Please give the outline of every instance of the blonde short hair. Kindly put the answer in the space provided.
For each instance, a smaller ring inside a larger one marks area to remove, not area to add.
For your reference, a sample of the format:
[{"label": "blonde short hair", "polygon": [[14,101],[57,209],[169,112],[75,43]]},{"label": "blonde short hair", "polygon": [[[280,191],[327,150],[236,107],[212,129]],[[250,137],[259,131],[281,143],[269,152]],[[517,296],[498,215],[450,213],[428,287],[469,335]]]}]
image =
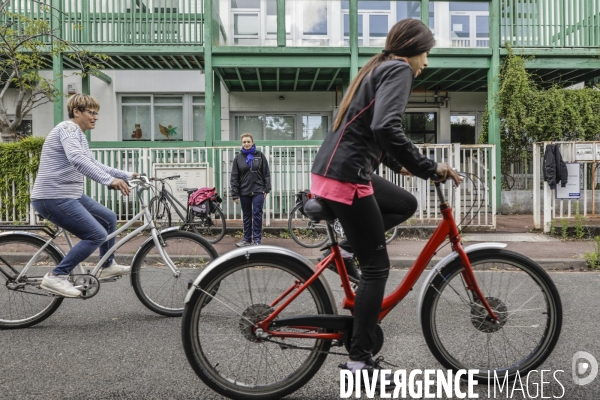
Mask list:
[{"label": "blonde short hair", "polygon": [[74,109],[76,108],[82,112],[87,109],[95,111],[100,111],[100,105],[97,99],[90,95],[80,94],[75,94],[69,98],[67,103],[67,107],[69,118],[75,118]]},{"label": "blonde short hair", "polygon": [[254,142],[253,136],[249,133],[243,133],[240,137],[240,141],[243,141],[244,137],[248,137],[252,140],[253,144]]}]

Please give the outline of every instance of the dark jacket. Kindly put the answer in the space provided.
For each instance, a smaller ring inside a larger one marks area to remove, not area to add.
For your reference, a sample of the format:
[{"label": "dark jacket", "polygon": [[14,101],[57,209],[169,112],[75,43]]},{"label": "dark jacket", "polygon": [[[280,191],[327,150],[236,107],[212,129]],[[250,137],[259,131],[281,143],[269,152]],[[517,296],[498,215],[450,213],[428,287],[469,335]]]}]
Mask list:
[{"label": "dark jacket", "polygon": [[560,152],[559,145],[551,144],[546,146],[544,157],[544,180],[548,182],[550,188],[554,189],[560,181],[562,187],[565,187],[568,181],[568,170]]},{"label": "dark jacket", "polygon": [[398,172],[401,164],[411,173],[423,179],[429,179],[437,169],[437,163],[422,155],[402,130],[402,120],[411,92],[413,81],[413,72],[410,66],[402,60],[390,60],[381,64],[363,79],[338,129],[329,131],[315,159],[311,173],[346,182],[366,184],[370,181],[370,176],[380,162]]},{"label": "dark jacket", "polygon": [[240,152],[234,157],[230,181],[232,198],[236,199],[242,196],[252,196],[258,194],[267,193],[271,192],[270,173],[268,162],[266,158],[262,152],[256,150],[254,154],[254,159],[251,169],[246,162],[246,156]]}]

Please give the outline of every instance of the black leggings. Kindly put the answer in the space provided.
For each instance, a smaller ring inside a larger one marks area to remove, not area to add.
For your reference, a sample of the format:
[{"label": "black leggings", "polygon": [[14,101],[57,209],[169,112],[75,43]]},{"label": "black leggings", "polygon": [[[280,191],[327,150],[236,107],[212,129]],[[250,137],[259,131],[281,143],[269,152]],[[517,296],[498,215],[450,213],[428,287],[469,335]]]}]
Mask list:
[{"label": "black leggings", "polygon": [[399,224],[412,216],[417,209],[417,201],[410,193],[394,184],[376,175],[372,175],[373,195],[361,198],[355,197],[351,206],[334,201],[326,200],[329,205],[342,225],[348,242],[358,260],[362,274],[356,294],[354,309],[354,324],[349,358],[354,361],[366,361],[372,356],[371,352],[375,338],[375,331],[390,267],[385,241],[385,231]]}]

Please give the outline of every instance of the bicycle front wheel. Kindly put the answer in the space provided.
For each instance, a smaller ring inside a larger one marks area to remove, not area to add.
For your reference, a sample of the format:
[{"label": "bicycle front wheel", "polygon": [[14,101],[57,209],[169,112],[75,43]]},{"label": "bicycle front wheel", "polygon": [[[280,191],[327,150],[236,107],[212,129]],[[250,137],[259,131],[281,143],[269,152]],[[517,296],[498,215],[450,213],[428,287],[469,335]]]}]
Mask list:
[{"label": "bicycle front wheel", "polygon": [[481,383],[494,378],[494,372],[503,380],[507,373],[510,380],[518,373],[523,376],[529,371],[537,368],[551,353],[560,335],[562,323],[562,307],[559,294],[549,275],[532,260],[511,251],[486,249],[469,255],[478,284],[488,303],[499,318],[499,324],[492,321],[481,304],[467,289],[462,274],[464,269],[459,259],[450,263],[439,272],[427,290],[421,312],[422,326],[426,341],[433,354],[444,367],[450,369],[479,369],[479,374],[475,376]]},{"label": "bicycle front wheel", "polygon": [[200,235],[212,244],[219,242],[224,236],[226,232],[226,224],[225,217],[220,207],[214,206],[210,213],[202,216],[196,215],[192,216],[192,221],[188,224],[192,229],[192,230]]},{"label": "bicycle front wheel", "polygon": [[139,251],[132,266],[131,274],[132,284],[135,292],[140,301],[151,310],[162,315],[172,317],[181,315],[183,311],[184,299],[189,287],[210,261],[219,256],[213,246],[200,236],[194,233],[177,230],[160,234],[166,246],[160,248],[174,264],[178,271],[173,271],[162,258],[158,249],[153,241],[147,242]]},{"label": "bicycle front wheel", "polygon": [[[278,399],[291,393],[304,385],[316,373],[323,363],[331,344],[330,340],[299,338],[258,338],[251,328],[254,324],[269,315],[275,308],[270,304],[299,281],[305,282],[313,273],[311,269],[290,258],[280,259],[267,253],[259,254],[253,253],[251,259],[232,259],[210,272],[201,280],[199,289],[195,290],[185,309],[182,321],[182,337],[186,355],[194,370],[204,383],[219,393],[233,399],[254,399],[259,400]],[[333,314],[333,307],[321,282],[316,280],[281,312],[278,319],[296,315]],[[293,331],[293,328],[281,328],[286,331]],[[213,299],[207,304],[207,298]]]},{"label": "bicycle front wheel", "polygon": [[16,279],[21,273],[27,264],[44,244],[43,240],[38,238],[19,234],[0,236],[0,329],[9,329],[26,328],[41,322],[53,314],[65,298],[51,295],[47,292],[38,288],[39,282],[44,275],[52,270],[64,257],[52,247],[46,247],[38,256],[36,261],[20,279]]},{"label": "bicycle front wheel", "polygon": [[303,204],[299,203],[292,209],[289,216],[288,223],[289,232],[292,238],[296,243],[304,247],[311,248],[316,248],[324,245],[327,241],[327,232],[325,224],[316,224],[310,221],[300,210]]},{"label": "bicycle front wheel", "polygon": [[152,198],[149,204],[149,210],[154,220],[155,225],[158,230],[165,229],[171,226],[171,216],[169,207],[166,201],[159,196],[155,196],[157,197]]}]

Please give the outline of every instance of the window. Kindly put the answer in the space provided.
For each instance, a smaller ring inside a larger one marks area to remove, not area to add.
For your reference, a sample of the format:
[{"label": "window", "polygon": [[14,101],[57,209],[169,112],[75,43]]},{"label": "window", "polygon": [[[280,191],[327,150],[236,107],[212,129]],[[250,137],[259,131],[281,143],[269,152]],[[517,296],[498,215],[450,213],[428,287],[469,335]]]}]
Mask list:
[{"label": "window", "polygon": [[404,116],[402,126],[408,137],[414,144],[433,143],[437,143],[437,113],[433,112],[407,112]]},{"label": "window", "polygon": [[[387,34],[394,23],[407,18],[420,19],[420,1],[358,1],[358,42],[359,46],[384,47]],[[349,1],[342,1],[342,17],[343,33],[345,44],[349,43]],[[433,28],[433,6],[430,12],[430,28]]]},{"label": "window", "polygon": [[120,95],[120,128],[123,141],[202,141],[206,139],[204,123],[205,118],[204,111],[204,96],[187,94],[181,95],[162,95]]},{"label": "window", "polygon": [[[22,120],[20,124],[16,129],[16,131],[17,137],[22,138],[28,137],[32,136],[32,121],[31,116],[25,116]],[[9,117],[9,121],[11,124],[14,120],[13,117]]]},{"label": "window", "polygon": [[327,113],[286,113],[284,114],[239,115],[233,115],[232,122],[232,130],[233,134],[230,140],[239,140],[242,133],[248,133],[252,134],[255,140],[323,140],[329,128],[329,122],[332,116]]},{"label": "window", "polygon": [[193,115],[192,127],[193,141],[206,141],[205,120],[205,100],[204,96],[192,96],[192,111]]},{"label": "window", "polygon": [[[440,19],[450,18],[449,41],[447,32],[437,32],[436,37],[441,39],[437,45],[441,47],[489,47],[489,3],[485,2],[435,2],[436,6],[440,12]],[[444,12],[448,9],[448,13]]]},{"label": "window", "polygon": [[[155,140],[174,140],[179,141],[183,140],[183,97],[171,97],[155,96],[154,101],[154,126],[158,127],[158,131],[155,130]],[[161,136],[157,137],[156,133],[160,133]]]},{"label": "window", "polygon": [[[277,0],[231,0],[231,6],[232,36],[234,45],[263,46],[277,46]],[[331,11],[329,2],[320,0],[305,0],[301,1],[285,1],[286,27],[286,38],[288,45],[315,46],[326,46],[330,45],[329,15]]]},{"label": "window", "polygon": [[302,7],[301,45],[309,45],[327,46],[329,45],[328,30],[328,11],[327,2],[321,1],[304,1],[300,3]]},{"label": "window", "polygon": [[307,140],[322,140],[324,139],[329,127],[329,118],[330,117],[318,114],[313,115],[302,115],[302,139]]},{"label": "window", "polygon": [[452,115],[450,123],[451,131],[451,143],[472,144],[476,144],[476,137],[477,139],[476,130],[476,114],[462,115]]}]

